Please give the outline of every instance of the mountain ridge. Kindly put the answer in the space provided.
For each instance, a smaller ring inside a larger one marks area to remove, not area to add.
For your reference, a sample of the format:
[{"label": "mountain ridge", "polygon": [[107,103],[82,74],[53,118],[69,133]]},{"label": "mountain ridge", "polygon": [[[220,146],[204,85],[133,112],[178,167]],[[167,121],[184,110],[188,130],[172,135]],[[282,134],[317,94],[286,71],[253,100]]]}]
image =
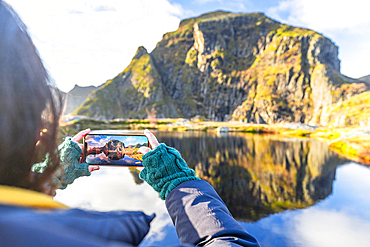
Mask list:
[{"label": "mountain ridge", "polygon": [[340,74],[340,62],[338,58],[338,48],[332,41],[320,34],[311,30],[289,26],[273,20],[260,13],[247,14],[216,11],[192,18],[182,20],[176,31],[166,33],[153,51],[149,54],[144,47],[139,47],[129,66],[121,73],[94,92],[75,113],[92,117],[117,118],[145,118],[148,111],[154,111],[158,118],[171,117],[193,117],[197,115],[210,120],[221,121],[233,120],[256,123],[298,122],[316,124],[322,124],[322,112],[332,104],[340,102],[367,90],[366,85],[355,79],[349,78]]},{"label": "mountain ridge", "polygon": [[75,84],[74,88],[72,89],[67,93],[65,93],[63,97],[64,99],[63,115],[65,115],[69,114],[73,112],[85,101],[89,94],[98,88],[99,87],[91,86],[82,87]]}]

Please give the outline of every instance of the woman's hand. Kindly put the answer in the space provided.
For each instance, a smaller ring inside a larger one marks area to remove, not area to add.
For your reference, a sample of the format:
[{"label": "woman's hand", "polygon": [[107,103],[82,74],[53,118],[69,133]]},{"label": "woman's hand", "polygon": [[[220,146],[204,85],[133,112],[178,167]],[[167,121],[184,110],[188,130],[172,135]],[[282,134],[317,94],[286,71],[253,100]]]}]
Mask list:
[{"label": "woman's hand", "polygon": [[[150,131],[146,129],[144,132],[144,135],[148,138],[151,148],[147,147],[143,147],[145,146],[139,148],[138,153],[140,153],[144,155],[150,151],[154,149],[158,146],[159,146],[159,143],[157,139]],[[137,170],[141,171],[145,168],[143,167],[137,167]]]},{"label": "woman's hand", "polygon": [[140,147],[138,151],[138,152],[143,154],[144,155],[150,151],[154,149],[158,146],[159,146],[159,143],[157,139],[149,130],[145,130],[144,133],[144,134],[148,139],[151,146],[151,148],[147,147]]},{"label": "woman's hand", "polygon": [[[82,151],[81,157],[80,159],[80,163],[82,163],[82,155],[84,151],[84,149],[83,144],[79,144],[79,141],[83,139],[83,137],[90,133],[91,129],[88,129],[81,131],[73,137],[72,136],[71,140],[77,143],[81,147]],[[89,166],[88,168],[90,173],[91,172],[97,170],[101,169],[100,168],[99,166]]]}]

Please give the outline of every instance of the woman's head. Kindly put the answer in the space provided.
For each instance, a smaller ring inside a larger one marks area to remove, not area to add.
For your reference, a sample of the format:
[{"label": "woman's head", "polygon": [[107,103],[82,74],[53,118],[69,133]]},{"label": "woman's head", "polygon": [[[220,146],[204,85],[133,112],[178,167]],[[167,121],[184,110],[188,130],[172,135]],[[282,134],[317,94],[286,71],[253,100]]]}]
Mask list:
[{"label": "woman's head", "polygon": [[[55,171],[58,163],[54,150],[56,150],[56,136],[61,106],[59,91],[50,89],[48,75],[34,46],[27,32],[26,28],[15,12],[5,3],[0,0],[0,184],[40,190],[43,182]],[[29,176],[32,166],[45,151],[51,154],[54,166],[48,169],[38,181],[30,181]],[[35,145],[39,139],[39,145]],[[41,136],[40,131],[44,130]]]}]

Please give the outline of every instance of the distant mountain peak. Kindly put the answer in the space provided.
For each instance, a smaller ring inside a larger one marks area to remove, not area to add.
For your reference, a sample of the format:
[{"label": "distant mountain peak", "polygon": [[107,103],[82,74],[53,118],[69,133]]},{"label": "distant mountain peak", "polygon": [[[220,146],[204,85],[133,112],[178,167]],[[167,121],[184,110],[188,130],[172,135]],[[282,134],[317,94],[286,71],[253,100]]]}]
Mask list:
[{"label": "distant mountain peak", "polygon": [[143,56],[143,55],[148,54],[148,53],[145,47],[143,46],[139,46],[136,52],[134,57],[132,58],[134,59],[138,59]]},{"label": "distant mountain peak", "polygon": [[97,89],[97,87],[93,86],[80,86],[76,84],[75,84],[74,88],[67,93],[66,93],[64,101],[64,106],[63,115],[66,115],[71,113],[79,107],[87,98],[90,93]]}]

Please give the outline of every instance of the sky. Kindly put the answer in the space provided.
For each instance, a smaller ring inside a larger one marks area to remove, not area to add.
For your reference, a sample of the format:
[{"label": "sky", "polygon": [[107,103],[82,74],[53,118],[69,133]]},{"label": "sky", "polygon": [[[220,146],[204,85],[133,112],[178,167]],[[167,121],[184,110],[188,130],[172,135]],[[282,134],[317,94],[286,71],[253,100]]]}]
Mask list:
[{"label": "sky", "polygon": [[370,8],[370,1],[366,0],[229,0],[79,0],[4,0],[11,5],[24,21],[44,63],[53,81],[62,91],[67,92],[73,88],[75,84],[82,86],[99,86],[120,73],[128,66],[138,47],[143,45],[150,53],[162,38],[163,34],[176,30],[181,20],[217,10],[223,10],[238,13],[247,13],[262,12],[267,16],[282,23],[311,29],[320,33],[332,40],[339,48],[339,56],[342,74],[354,78],[370,75],[370,68],[367,63],[370,53],[370,16],[367,12]]}]

